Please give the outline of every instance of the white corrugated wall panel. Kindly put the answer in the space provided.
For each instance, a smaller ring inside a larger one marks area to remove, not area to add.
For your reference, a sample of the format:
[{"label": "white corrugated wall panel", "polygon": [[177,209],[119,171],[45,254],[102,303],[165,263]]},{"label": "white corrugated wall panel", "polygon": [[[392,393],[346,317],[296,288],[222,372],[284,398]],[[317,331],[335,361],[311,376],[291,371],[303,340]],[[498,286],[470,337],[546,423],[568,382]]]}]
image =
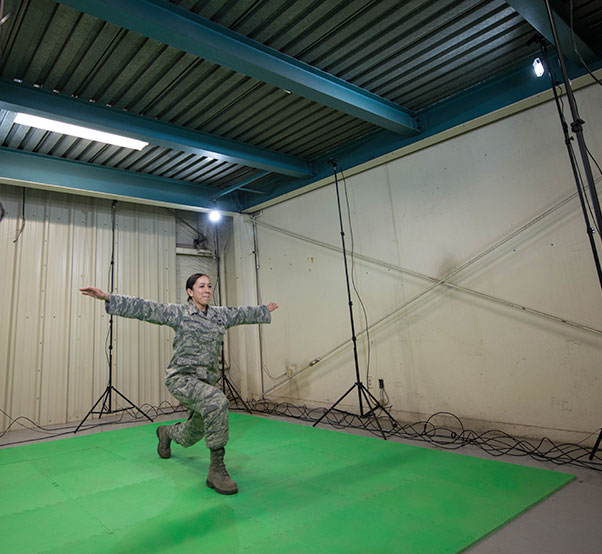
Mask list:
[{"label": "white corrugated wall panel", "polygon": [[[106,388],[109,376],[106,347],[109,319],[103,303],[81,295],[78,288],[89,284],[108,290],[112,239],[111,201],[30,189],[25,189],[25,225],[19,237],[23,188],[0,184],[0,199],[6,211],[5,219],[0,224],[0,285],[2,290],[3,316],[0,320],[0,376],[2,409],[13,417],[26,416],[41,424],[75,421],[83,417]],[[176,302],[175,219],[166,209],[118,202],[116,211],[115,291],[164,302]],[[163,386],[163,374],[171,356],[172,330],[158,326],[115,317],[113,385],[134,403],[156,405],[165,400],[175,403]],[[126,405],[113,396],[113,409]],[[2,429],[6,428],[10,421],[2,415]]]},{"label": "white corrugated wall panel", "polygon": [[38,194],[26,190],[25,213],[26,223],[16,242],[14,283],[14,310],[12,314],[12,323],[14,330],[11,334],[12,363],[9,367],[9,400],[7,405],[9,413],[13,413],[18,398],[19,414],[35,420],[39,420],[39,394],[41,366],[42,324],[44,296],[43,285],[45,276],[44,257],[46,209],[44,203],[37,200]]},{"label": "white corrugated wall panel", "polygon": [[106,384],[107,365],[105,356],[103,335],[109,322],[101,302],[90,302],[91,299],[80,294],[78,288],[86,283],[96,283],[100,286],[106,286],[107,267],[110,259],[110,210],[107,202],[95,202],[96,209],[91,209],[93,201],[87,203],[77,202],[74,206],[74,212],[72,222],[74,229],[71,251],[72,260],[71,273],[71,329],[69,345],[69,378],[67,390],[67,421],[73,421],[81,416],[82,409],[86,406],[91,407],[102,389]]},{"label": "white corrugated wall panel", "polygon": [[70,311],[71,282],[68,277],[71,272],[71,254],[70,249],[73,227],[71,223],[71,205],[68,197],[62,195],[45,206],[43,255],[42,262],[40,300],[40,335],[39,390],[36,400],[39,404],[38,420],[52,422],[65,421],[69,360],[69,346],[71,324]]},{"label": "white corrugated wall panel", "polygon": [[[168,282],[175,280],[175,241],[173,233],[173,218],[164,210],[149,211],[147,207],[130,205],[118,209],[117,220],[118,237],[116,251],[115,292],[164,302],[175,301],[175,285]],[[151,401],[155,404],[166,398],[162,393],[162,378],[171,354],[172,331],[149,324],[141,324],[137,321],[114,318],[115,334],[114,353],[115,385],[128,399],[137,404]],[[163,221],[168,217],[171,221],[171,228],[167,229]]]},{"label": "white corrugated wall panel", "polygon": [[[13,335],[15,328],[11,324],[16,307],[15,302],[16,297],[15,292],[16,247],[14,241],[18,223],[16,214],[19,213],[19,207],[21,195],[21,189],[10,187],[3,187],[0,199],[6,212],[6,216],[0,223],[0,276],[2,307],[2,317],[0,317],[0,384],[1,390],[0,401],[2,410],[10,412],[9,403],[11,393],[13,376],[11,371],[14,361],[14,339]],[[3,430],[8,426],[8,419],[4,414],[0,414],[0,420]]]}]

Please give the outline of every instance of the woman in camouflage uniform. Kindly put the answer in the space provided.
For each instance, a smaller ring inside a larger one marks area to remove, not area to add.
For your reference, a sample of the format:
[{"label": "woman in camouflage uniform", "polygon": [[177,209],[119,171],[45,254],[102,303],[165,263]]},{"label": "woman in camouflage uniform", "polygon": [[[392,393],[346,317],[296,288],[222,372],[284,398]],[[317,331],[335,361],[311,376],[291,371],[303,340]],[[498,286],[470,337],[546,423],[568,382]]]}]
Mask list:
[{"label": "woman in camouflage uniform", "polygon": [[189,410],[188,421],[157,427],[159,457],[169,458],[171,440],[185,447],[191,446],[205,436],[205,442],[211,453],[211,460],[206,484],[221,494],[235,494],[238,490],[236,483],[230,479],[224,463],[224,448],[228,440],[228,399],[215,385],[219,376],[218,359],[223,337],[228,328],[239,324],[266,323],[271,322],[271,312],[278,307],[274,301],[262,306],[236,308],[209,306],[212,290],[210,278],[204,274],[193,274],[187,281],[188,304],[163,304],[127,296],[107,293],[95,287],[87,287],[79,289],[83,294],[105,301],[107,313],[168,326],[174,328],[173,355],[167,370],[165,383],[170,393]]}]

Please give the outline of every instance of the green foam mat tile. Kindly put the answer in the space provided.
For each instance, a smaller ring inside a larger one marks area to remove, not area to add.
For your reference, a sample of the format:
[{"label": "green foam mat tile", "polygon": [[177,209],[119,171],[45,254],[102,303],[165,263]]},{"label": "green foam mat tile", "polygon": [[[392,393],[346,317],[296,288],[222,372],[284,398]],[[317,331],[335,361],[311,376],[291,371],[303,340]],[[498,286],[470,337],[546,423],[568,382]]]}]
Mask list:
[{"label": "green foam mat tile", "polygon": [[210,456],[203,442],[185,450],[172,442],[172,459],[164,460],[156,456],[156,423],[0,450],[0,488],[3,500],[0,509],[0,549],[13,553],[118,553],[129,552],[194,553],[206,551],[248,554],[272,552],[349,554],[354,552],[424,554],[460,552],[574,479],[572,475],[311,427],[243,414],[230,414],[231,438],[226,450],[226,464],[240,491],[236,496],[220,496],[204,485]]}]

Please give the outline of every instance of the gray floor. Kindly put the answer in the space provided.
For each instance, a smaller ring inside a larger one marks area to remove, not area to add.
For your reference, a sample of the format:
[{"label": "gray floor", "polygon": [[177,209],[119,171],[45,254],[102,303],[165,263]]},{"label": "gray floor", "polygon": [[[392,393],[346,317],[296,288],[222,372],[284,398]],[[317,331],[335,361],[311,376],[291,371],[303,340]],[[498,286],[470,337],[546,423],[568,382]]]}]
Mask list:
[{"label": "gray floor", "polygon": [[[557,466],[553,464],[536,461],[528,457],[519,457],[501,456],[494,459],[506,462],[574,474],[578,478],[565,487],[478,543],[467,551],[470,554],[602,554],[602,472],[570,466]],[[16,427],[0,438],[0,449],[10,447],[5,445],[12,442],[27,440],[38,442],[49,439],[45,433]],[[476,447],[468,446],[454,452],[459,454],[485,458],[491,457]],[[102,427],[80,431],[80,434],[106,431],[124,427],[124,424],[114,423]],[[182,417],[182,413],[157,417],[156,422],[167,421]],[[432,448],[431,446],[422,442],[393,439],[399,442]],[[113,416],[109,418],[105,416],[102,420],[108,423],[120,419]],[[367,434],[357,430],[345,430],[355,434]],[[131,423],[127,425],[146,424],[148,420],[142,420],[138,423]],[[66,436],[73,436],[71,431],[65,428]],[[296,420],[287,420],[300,424],[310,425]],[[54,430],[66,425],[53,426]],[[287,418],[274,418],[282,420]]]},{"label": "gray floor", "polygon": [[[602,554],[602,472],[570,466],[558,466],[525,458],[520,459],[503,457],[500,460],[523,465],[570,473],[576,476],[575,480],[542,502],[532,508],[467,551],[472,554],[526,553],[531,554]],[[466,448],[464,454],[487,458],[486,454],[470,451]]]}]

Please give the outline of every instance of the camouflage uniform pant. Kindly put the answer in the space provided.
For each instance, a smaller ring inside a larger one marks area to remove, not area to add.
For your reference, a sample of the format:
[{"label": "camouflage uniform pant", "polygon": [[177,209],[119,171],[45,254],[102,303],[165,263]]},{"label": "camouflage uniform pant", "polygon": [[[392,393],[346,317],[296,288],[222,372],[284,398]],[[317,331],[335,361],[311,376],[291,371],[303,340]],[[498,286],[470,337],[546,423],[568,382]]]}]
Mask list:
[{"label": "camouflage uniform pant", "polygon": [[166,385],[170,393],[183,405],[187,407],[190,416],[186,422],[179,422],[168,427],[169,437],[177,443],[185,447],[191,446],[205,436],[205,441],[208,448],[215,449],[224,447],[228,440],[228,412],[229,402],[221,390],[199,379],[193,375],[176,375],[166,380]]}]

